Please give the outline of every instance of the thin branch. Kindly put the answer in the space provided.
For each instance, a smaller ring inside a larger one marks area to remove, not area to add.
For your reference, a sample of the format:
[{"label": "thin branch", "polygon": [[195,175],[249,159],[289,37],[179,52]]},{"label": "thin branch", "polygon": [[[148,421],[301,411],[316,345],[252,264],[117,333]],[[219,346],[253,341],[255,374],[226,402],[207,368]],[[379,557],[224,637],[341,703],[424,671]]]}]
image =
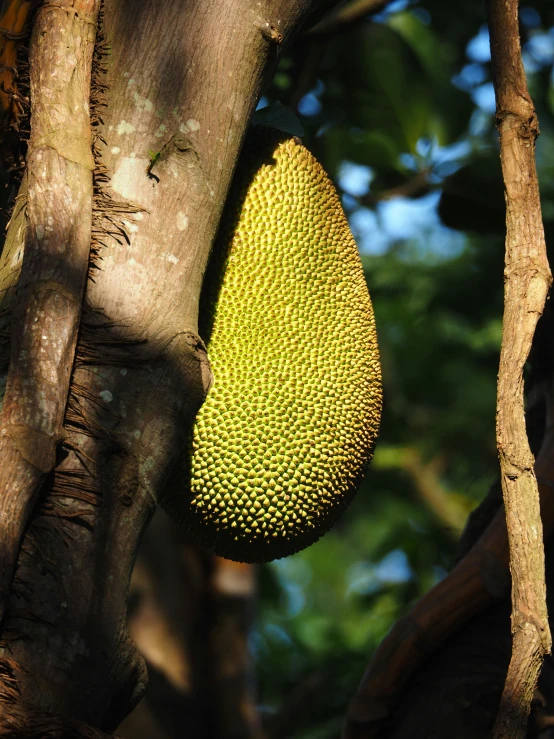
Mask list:
[{"label": "thin branch", "polygon": [[298,55],[295,59],[295,65],[294,84],[286,102],[287,106],[296,111],[301,100],[308,92],[314,88],[321,65],[323,59],[328,47],[328,39],[316,37],[302,38],[302,43],[297,45],[295,51]]},{"label": "thin branch", "polygon": [[384,9],[392,0],[355,0],[345,5],[342,5],[336,10],[329,13],[318,23],[310,28],[307,33],[299,37],[294,50],[298,52],[298,70],[295,76],[295,84],[289,95],[287,105],[296,111],[301,98],[312,89],[317,79],[317,75],[329,43],[334,35],[347,30]]},{"label": "thin branch", "polygon": [[383,722],[391,717],[396,699],[414,672],[429,655],[434,650],[472,616],[480,611],[504,594],[508,580],[507,563],[508,558],[506,528],[503,514],[500,510],[483,535],[468,553],[446,577],[416,603],[407,616],[397,622],[375,652],[363,676],[355,696],[350,703],[342,739],[376,739],[382,735]]},{"label": "thin branch", "polygon": [[523,398],[523,370],[529,354],[537,322],[542,312],[552,279],[547,258],[535,161],[535,141],[539,131],[537,117],[528,91],[521,54],[518,21],[518,0],[487,0],[486,4],[491,41],[492,67],[497,106],[496,113],[506,204],[506,236],[503,335],[499,369],[497,403],[497,442],[510,550],[510,566],[512,577],[512,656],[494,732],[495,739],[524,738],[531,702],[545,654],[551,652],[551,638],[547,618],[543,537],[538,490],[533,456],[527,439]]},{"label": "thin branch", "polygon": [[393,200],[400,197],[407,198],[419,198],[441,188],[441,184],[430,182],[431,168],[426,168],[416,173],[400,185],[375,193],[370,192],[358,199],[360,204],[371,207],[375,207],[378,203]]},{"label": "thin branch", "polygon": [[440,472],[443,460],[437,457],[428,461],[424,461],[416,448],[407,448],[402,458],[401,466],[410,476],[418,494],[432,512],[444,525],[449,535],[457,541],[463,529],[467,518],[468,511],[442,484],[440,478]]},{"label": "thin branch", "polygon": [[391,2],[391,0],[353,0],[353,1],[341,7],[336,11],[321,21],[309,31],[309,35],[318,36],[328,36],[347,29],[357,24],[361,21],[384,10]]},{"label": "thin branch", "polygon": [[291,109],[296,110],[301,99],[312,89],[315,84],[320,67],[329,43],[335,35],[353,27],[381,11],[389,4],[392,0],[355,0],[345,5],[341,5],[338,9],[331,12],[308,30],[306,34],[300,36],[293,50],[298,55],[295,62],[297,69],[295,76],[295,83],[288,97],[287,104]]},{"label": "thin branch", "polygon": [[469,510],[453,495],[444,487],[441,481],[441,474],[444,468],[445,459],[438,455],[428,460],[423,459],[418,449],[414,446],[381,448],[373,463],[374,468],[383,469],[395,469],[404,471],[411,479],[416,493],[446,529],[448,533],[457,541],[465,525]]}]

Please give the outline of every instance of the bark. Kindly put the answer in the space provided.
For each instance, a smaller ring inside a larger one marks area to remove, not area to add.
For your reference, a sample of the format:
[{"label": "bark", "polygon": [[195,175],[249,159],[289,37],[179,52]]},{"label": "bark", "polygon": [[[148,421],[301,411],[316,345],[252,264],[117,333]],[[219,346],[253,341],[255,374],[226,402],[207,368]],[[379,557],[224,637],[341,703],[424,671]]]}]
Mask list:
[{"label": "bark", "polygon": [[[459,545],[458,564],[446,579],[424,596],[414,609],[420,628],[409,645],[397,639],[398,630],[393,630],[378,649],[351,706],[348,727],[349,737],[386,737],[390,739],[442,739],[445,735],[457,739],[490,739],[511,653],[508,548],[500,480],[482,504],[471,515]],[[538,479],[545,539],[549,538],[554,527],[554,402],[552,394],[554,371],[552,344],[554,314],[549,302],[535,337],[529,382],[528,433],[536,457],[535,468]],[[552,659],[544,667],[532,709],[532,724],[537,730],[551,719],[554,700]],[[551,614],[554,590],[554,546],[550,540],[547,552],[547,590]],[[482,554],[482,567],[472,572],[469,567],[480,547]],[[485,609],[464,622],[478,597]],[[370,721],[376,700],[381,708],[381,720]],[[528,737],[536,737],[531,726]],[[448,597],[444,597],[445,586],[449,587]]]},{"label": "bark", "polygon": [[512,577],[512,654],[494,733],[497,739],[524,736],[531,702],[537,683],[544,655],[550,653],[551,641],[546,604],[545,573],[542,525],[534,460],[527,438],[523,397],[523,370],[529,355],[537,322],[542,312],[552,279],[547,259],[535,162],[535,140],[538,134],[538,122],[527,87],[521,54],[518,20],[518,0],[491,0],[486,3],[491,40],[492,66],[497,105],[496,113],[506,202],[506,236],[503,334],[499,369],[497,403],[497,443],[510,551],[510,569]]},{"label": "bark", "polygon": [[62,439],[64,415],[89,260],[94,162],[91,150],[91,132],[89,108],[91,67],[100,0],[68,0],[64,2],[45,2],[37,13],[30,50],[31,86],[33,110],[26,168],[26,236],[25,251],[12,318],[10,362],[0,421],[0,505],[3,511],[0,532],[0,556],[3,565],[0,577],[0,623],[3,616],[22,536],[44,477],[54,469],[57,446]]},{"label": "bark", "polygon": [[208,739],[262,739],[263,734],[255,708],[254,683],[247,641],[254,612],[255,570],[254,566],[227,561],[195,547],[166,515],[158,511],[144,538],[135,567],[131,584],[129,626],[131,635],[147,662],[150,678],[144,699],[117,731],[123,739],[173,739],[181,736],[183,725],[193,735]]},{"label": "bark", "polygon": [[[125,620],[128,583],[140,536],[160,497],[169,472],[186,448],[186,434],[212,380],[204,347],[197,330],[199,292],[208,256],[248,120],[265,81],[273,68],[282,41],[319,6],[314,0],[281,0],[273,2],[163,0],[155,4],[133,0],[106,0],[104,30],[110,53],[101,43],[96,61],[95,120],[98,125],[91,266],[67,404],[62,442],[53,474],[47,475],[23,539],[1,636],[0,691],[6,710],[16,704],[34,715],[55,715],[111,732],[138,701],[146,684],[144,665],[128,635]],[[0,278],[12,295],[25,230],[38,232],[21,210],[12,219],[9,248],[3,251]]]},{"label": "bark", "polygon": [[[513,585],[513,611],[514,651],[496,730],[498,736],[524,736],[528,713],[544,653],[550,651],[550,635],[546,612],[541,518],[534,462],[527,439],[523,401],[523,370],[551,280],[545,249],[533,147],[538,130],[535,113],[527,91],[520,50],[516,1],[489,3],[493,63],[507,208],[507,223],[504,324],[498,391],[497,437],[508,532],[502,511],[496,514],[482,536],[451,573],[413,608],[408,617],[397,623],[376,652],[349,707],[344,737],[377,737],[403,710],[397,702],[410,677],[419,705],[424,692],[432,702],[434,689],[421,690],[422,671],[432,652],[471,617],[501,595],[506,556],[506,537],[510,539],[510,562]],[[552,507],[552,435],[547,433],[537,461],[545,534],[550,533],[554,518]],[[425,717],[419,736],[443,735],[444,726],[435,734],[432,715]],[[460,721],[458,730],[473,736],[477,734]],[[412,722],[409,735],[414,736],[416,728]],[[390,736],[400,737],[406,734],[394,731]],[[436,667],[440,654],[432,661]],[[407,712],[413,717],[413,705]],[[418,677],[412,675],[419,666]]]}]

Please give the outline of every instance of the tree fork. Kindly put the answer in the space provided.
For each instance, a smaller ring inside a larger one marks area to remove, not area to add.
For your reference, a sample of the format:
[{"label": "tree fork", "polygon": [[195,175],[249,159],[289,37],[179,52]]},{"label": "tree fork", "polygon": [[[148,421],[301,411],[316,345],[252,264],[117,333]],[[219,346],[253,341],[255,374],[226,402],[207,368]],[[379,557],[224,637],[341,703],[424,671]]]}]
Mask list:
[{"label": "tree fork", "polygon": [[[81,722],[111,732],[144,693],[145,667],[126,631],[126,601],[130,576],[140,536],[162,494],[169,472],[184,451],[186,435],[211,380],[205,349],[197,333],[198,303],[204,271],[248,120],[283,42],[322,5],[315,0],[266,2],[162,0],[156,4],[131,0],[106,0],[104,29],[111,51],[106,60],[106,107],[102,113],[100,151],[102,164],[96,164],[96,180],[103,183],[95,195],[95,207],[103,210],[98,236],[99,250],[89,281],[64,425],[63,453],[45,484],[25,532],[0,639],[0,713],[16,704],[30,715],[53,715]],[[25,229],[16,217],[12,227],[12,256]],[[2,256],[0,279],[13,271]]]}]

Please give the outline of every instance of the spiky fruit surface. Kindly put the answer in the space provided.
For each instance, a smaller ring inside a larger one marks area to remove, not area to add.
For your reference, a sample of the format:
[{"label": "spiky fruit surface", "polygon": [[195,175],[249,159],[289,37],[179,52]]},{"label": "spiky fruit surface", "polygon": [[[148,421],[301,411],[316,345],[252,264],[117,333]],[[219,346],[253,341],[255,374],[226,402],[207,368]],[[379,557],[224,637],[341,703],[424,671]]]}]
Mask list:
[{"label": "spiky fruit surface", "polygon": [[234,187],[236,201],[224,218],[216,254],[215,274],[205,307],[213,322],[207,344],[215,382],[197,417],[192,442],[188,507],[184,520],[194,538],[223,556],[241,561],[263,561],[286,556],[313,543],[328,530],[350,500],[370,458],[378,430],[381,407],[380,363],[372,308],[357,249],[333,185],[317,161],[298,140],[266,130],[250,137]]}]

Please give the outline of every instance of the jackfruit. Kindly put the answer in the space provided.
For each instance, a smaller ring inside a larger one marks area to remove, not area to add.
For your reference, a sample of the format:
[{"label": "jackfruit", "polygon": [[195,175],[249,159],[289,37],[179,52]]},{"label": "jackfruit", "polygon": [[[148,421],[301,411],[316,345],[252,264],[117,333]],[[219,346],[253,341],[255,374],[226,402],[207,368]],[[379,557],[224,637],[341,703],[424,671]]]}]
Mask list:
[{"label": "jackfruit", "polygon": [[187,500],[180,516],[193,538],[225,558],[254,562],[284,557],[311,544],[327,531],[351,500],[373,451],[381,412],[381,380],[377,340],[372,308],[358,252],[334,187],[318,162],[297,139],[269,129],[258,129],[245,146],[206,282],[201,313],[209,317],[205,330],[214,383],[196,419],[189,451]]}]

